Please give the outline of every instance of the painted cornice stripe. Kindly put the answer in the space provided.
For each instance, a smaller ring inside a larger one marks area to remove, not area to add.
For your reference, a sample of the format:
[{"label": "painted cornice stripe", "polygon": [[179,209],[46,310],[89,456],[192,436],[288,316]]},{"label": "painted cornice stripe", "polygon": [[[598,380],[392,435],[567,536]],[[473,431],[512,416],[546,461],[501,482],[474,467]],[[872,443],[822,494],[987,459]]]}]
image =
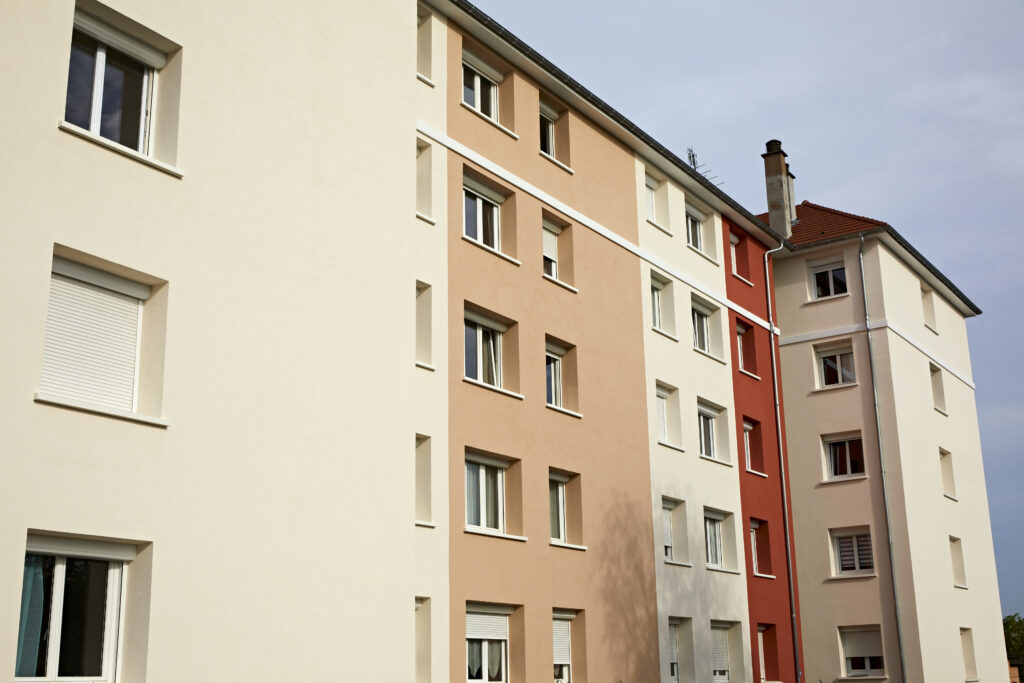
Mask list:
[{"label": "painted cornice stripe", "polygon": [[[417,121],[418,132],[507,182],[573,219],[577,223],[588,228],[643,260],[722,306],[729,309],[765,329],[770,329],[768,322],[703,285],[681,271],[634,244],[598,222],[590,218],[459,142],[442,133],[423,121]],[[775,327],[775,333],[779,335],[779,330]]]}]

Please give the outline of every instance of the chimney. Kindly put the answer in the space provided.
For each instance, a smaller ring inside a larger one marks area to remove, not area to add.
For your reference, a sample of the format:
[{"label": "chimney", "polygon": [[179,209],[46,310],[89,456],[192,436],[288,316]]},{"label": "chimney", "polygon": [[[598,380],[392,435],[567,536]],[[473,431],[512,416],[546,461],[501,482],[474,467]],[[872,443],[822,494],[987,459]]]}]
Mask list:
[{"label": "chimney", "polygon": [[789,165],[786,161],[786,154],[782,149],[780,141],[773,139],[766,142],[766,151],[763,155],[765,166],[765,175],[769,220],[769,228],[786,238],[791,237],[792,225],[796,220],[796,208],[793,187],[794,176],[789,169]]}]

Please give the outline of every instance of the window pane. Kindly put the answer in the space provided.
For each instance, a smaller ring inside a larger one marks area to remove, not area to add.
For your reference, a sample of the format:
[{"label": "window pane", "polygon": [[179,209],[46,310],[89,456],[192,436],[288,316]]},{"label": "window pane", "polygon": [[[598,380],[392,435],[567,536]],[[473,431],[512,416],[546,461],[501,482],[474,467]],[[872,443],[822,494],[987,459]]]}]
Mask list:
[{"label": "window pane", "polygon": [[842,382],[845,383],[855,381],[853,362],[853,356],[852,352],[848,352],[839,355],[841,365],[842,375]]},{"label": "window pane", "polygon": [[667,442],[667,399],[658,395],[657,399],[658,429],[659,440],[663,442]]},{"label": "window pane", "polygon": [[68,558],[66,562],[58,671],[59,676],[101,676],[102,670],[107,594],[108,561]]},{"label": "window pane", "polygon": [[480,78],[480,96],[479,109],[484,115],[490,118],[496,118],[494,114],[493,108],[494,86],[484,78]]},{"label": "window pane", "polygon": [[847,447],[849,450],[850,474],[859,474],[864,473],[864,459],[861,439],[853,439],[847,442]]},{"label": "window pane", "polygon": [[543,256],[543,272],[550,277],[557,278],[557,262],[548,256]]},{"label": "window pane", "polygon": [[553,480],[549,480],[550,527],[550,537],[556,539],[561,539],[560,509],[558,491],[559,483]]},{"label": "window pane", "polygon": [[474,240],[478,239],[477,197],[467,191],[464,191],[464,231],[466,236]]},{"label": "window pane", "polygon": [[478,357],[479,352],[477,338],[477,326],[473,323],[465,321],[465,366],[464,370],[466,378],[479,379],[478,370]]},{"label": "window pane", "polygon": [[483,232],[482,239],[483,243],[495,249],[499,249],[498,236],[498,207],[483,199],[482,204]]},{"label": "window pane", "polygon": [[467,525],[476,526],[481,526],[480,495],[480,466],[475,463],[466,463],[466,485],[467,507]]},{"label": "window pane", "polygon": [[661,328],[661,317],[660,290],[658,287],[652,286],[651,290],[652,302],[652,323],[654,328]]},{"label": "window pane", "polygon": [[553,153],[552,144],[552,125],[545,117],[541,116],[540,119],[540,150],[550,155]]},{"label": "window pane", "polygon": [[823,356],[821,361],[823,366],[823,381],[825,385],[839,384],[839,372],[837,364],[838,356],[833,355],[831,356]]},{"label": "window pane", "polygon": [[497,351],[496,347],[497,337],[497,333],[482,327],[481,334],[482,350],[483,356],[482,358],[483,382],[491,385],[498,386],[497,371]]},{"label": "window pane", "polygon": [[647,218],[653,221],[656,217],[656,213],[655,190],[648,185],[646,188],[646,202]]},{"label": "window pane", "polygon": [[714,420],[706,415],[700,415],[699,418],[701,433],[701,453],[709,457],[714,457]]},{"label": "window pane", "polygon": [[845,272],[845,268],[841,267],[831,271],[833,287],[833,294],[842,294],[847,293],[847,285]]},{"label": "window pane", "polygon": [[815,294],[816,298],[830,296],[831,293],[829,283],[829,273],[826,271],[822,271],[814,274]]},{"label": "window pane", "polygon": [[103,85],[103,100],[101,113],[100,132],[101,136],[122,144],[133,149],[139,149],[139,141],[140,123],[143,112],[142,105],[142,96],[145,68],[139,63],[116,51],[108,48]]},{"label": "window pane", "polygon": [[545,356],[546,374],[546,400],[549,405],[557,405],[556,396],[557,368],[558,360],[550,356]]},{"label": "window pane", "polygon": [[463,101],[467,104],[471,106],[475,105],[474,97],[475,93],[474,88],[474,80],[475,76],[474,72],[467,67],[463,65]]},{"label": "window pane", "polygon": [[468,680],[483,680],[482,665],[482,641],[475,639],[467,640]]},{"label": "window pane", "polygon": [[854,571],[856,567],[854,545],[854,537],[842,537],[837,539],[837,545],[839,565],[840,571]]},{"label": "window pane", "polygon": [[16,656],[15,676],[45,676],[52,594],[53,577],[55,561],[53,557],[26,553],[25,559],[20,614],[20,620]]},{"label": "window pane", "polygon": [[499,518],[499,471],[494,467],[483,467],[485,480],[486,527],[493,529],[500,529]]},{"label": "window pane", "polygon": [[846,442],[829,443],[830,454],[831,470],[832,476],[842,476],[848,474],[846,454]]},{"label": "window pane", "polygon": [[90,117],[95,67],[96,41],[76,31],[72,37],[66,105],[64,118],[68,122],[86,129],[90,129]]},{"label": "window pane", "polygon": [[499,682],[504,680],[503,671],[502,651],[504,645],[504,641],[488,641],[488,681],[495,682]]}]

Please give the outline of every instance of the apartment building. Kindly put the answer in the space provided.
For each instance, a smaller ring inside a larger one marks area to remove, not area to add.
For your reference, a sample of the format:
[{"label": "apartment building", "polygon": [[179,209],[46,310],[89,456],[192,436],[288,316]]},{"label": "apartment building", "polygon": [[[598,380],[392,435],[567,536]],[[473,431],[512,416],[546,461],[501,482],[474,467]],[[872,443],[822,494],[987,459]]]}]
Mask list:
[{"label": "apartment building", "polygon": [[795,205],[792,177],[779,141],[769,141],[764,157],[771,226],[787,237],[786,249],[775,257],[776,292],[792,483],[796,553],[802,604],[816,607],[802,613],[807,681],[864,676],[900,681],[1004,680],[1006,676],[998,591],[965,320],[982,312],[889,224],[807,202]]}]

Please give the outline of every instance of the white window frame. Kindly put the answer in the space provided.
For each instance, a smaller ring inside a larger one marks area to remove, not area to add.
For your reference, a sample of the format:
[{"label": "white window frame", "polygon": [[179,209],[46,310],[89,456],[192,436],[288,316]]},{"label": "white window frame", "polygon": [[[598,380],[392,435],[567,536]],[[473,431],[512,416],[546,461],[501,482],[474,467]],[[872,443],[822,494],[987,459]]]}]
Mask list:
[{"label": "white window frame", "polygon": [[730,252],[732,267],[732,274],[742,277],[738,271],[737,264],[737,247],[740,241],[740,238],[732,232],[729,233]]},{"label": "white window frame", "polygon": [[[462,64],[464,69],[468,69],[473,75],[473,101],[468,103],[465,99],[464,81],[461,85],[463,93],[462,103],[486,118],[498,123],[498,86],[503,79],[500,73],[488,65],[483,60],[464,50]],[[481,82],[487,82],[491,87],[490,106],[492,114],[488,115],[483,110],[481,95]],[[465,71],[461,76],[465,79]]]},{"label": "white window frame", "polygon": [[[49,635],[47,647],[46,675],[42,677],[14,677],[19,681],[48,681],[111,682],[115,680],[121,643],[123,635],[124,601],[127,574],[124,567],[136,557],[136,546],[129,544],[30,534],[26,544],[26,554],[51,556],[55,558],[49,620]],[[57,672],[63,626],[62,622],[66,563],[68,559],[88,559],[108,561],[105,616],[101,676],[58,677]]]},{"label": "white window frame", "polygon": [[[691,305],[691,316],[693,328],[693,346],[697,350],[711,355],[711,344],[710,319],[712,314],[702,308]],[[703,334],[704,346],[700,345],[701,333]]]},{"label": "white window frame", "polygon": [[566,504],[566,488],[569,478],[555,473],[549,473],[549,496],[551,486],[554,485],[556,489],[555,511],[557,518],[558,532],[558,536],[552,536],[550,540],[560,543],[567,543]]},{"label": "white window frame", "polygon": [[723,569],[725,565],[722,525],[726,517],[720,513],[705,509],[704,515],[706,562],[706,566],[715,569]]},{"label": "white window frame", "polygon": [[[717,419],[720,415],[720,411],[704,403],[698,403],[698,424],[699,454],[703,457],[714,459],[721,459],[717,457],[716,437]],[[705,426],[707,426],[707,433],[705,433]]]},{"label": "white window frame", "polygon": [[660,384],[656,384],[656,398],[658,437],[659,443],[669,443],[669,425],[670,417],[669,413],[670,407],[669,402],[674,391],[671,387]]},{"label": "white window frame", "polygon": [[686,213],[687,239],[687,244],[701,253],[705,253],[704,246],[703,225],[706,219],[702,214],[692,207],[686,206]]},{"label": "white window frame", "polygon": [[[559,271],[558,264],[559,260],[558,245],[559,237],[564,229],[546,218],[542,222],[542,240],[543,272],[549,277],[559,281]],[[549,261],[551,273],[548,272],[549,268]]]},{"label": "white window frame", "polygon": [[[563,390],[563,358],[568,350],[551,342],[546,342],[545,355],[545,397],[548,406],[562,407],[564,395]],[[551,400],[547,402],[547,384],[550,381],[552,387]]]},{"label": "white window frame", "polygon": [[[841,480],[854,478],[862,478],[866,476],[866,465],[864,455],[864,446],[863,439],[859,436],[850,436],[842,438],[835,438],[825,439],[826,469],[829,480]],[[856,473],[852,472],[852,461],[850,453],[850,441],[861,440],[862,469],[865,471]],[[834,466],[834,454],[833,449],[842,445],[842,452],[839,456],[845,459],[845,462],[847,474],[836,474],[836,470]]]},{"label": "white window frame", "polygon": [[657,224],[657,200],[656,193],[661,184],[658,180],[649,174],[645,174],[645,201],[646,219],[651,222]]},{"label": "white window frame", "polygon": [[[835,279],[833,275],[834,270],[843,269],[845,278],[846,272],[845,264],[842,260],[821,265],[811,267],[810,272],[810,283],[812,299],[825,299],[845,295],[849,293],[849,281],[844,279],[845,287],[847,291],[836,293]],[[818,295],[816,280],[817,273],[828,272],[828,276],[829,290],[828,294]]]},{"label": "white window frame", "polygon": [[558,112],[542,100],[539,104],[539,121],[541,129],[546,129],[550,146],[550,150],[545,150],[543,146],[544,135],[542,134],[540,138],[540,152],[545,155],[553,159],[555,156],[556,145],[555,138],[555,124],[559,117]]},{"label": "white window frame", "polygon": [[663,557],[665,561],[675,561],[675,556],[674,531],[673,513],[678,504],[668,499],[662,498],[662,535]]},{"label": "white window frame", "polygon": [[[816,354],[818,369],[818,375],[821,387],[833,387],[857,384],[855,360],[853,350],[851,346],[832,348],[825,350],[818,350]],[[825,366],[827,359],[833,359],[836,365],[839,381],[831,383],[827,382]],[[842,361],[845,356],[849,356],[849,370],[851,378],[846,381]]]},{"label": "white window frame", "polygon": [[[510,466],[509,462],[472,452],[467,452],[465,456],[465,466],[466,492],[465,511],[466,527],[473,529],[478,529],[494,533],[506,534],[505,495],[505,470]],[[487,471],[494,471],[496,475],[497,487],[497,528],[486,526],[487,495],[486,478]],[[474,524],[470,522],[470,511],[469,500],[475,495],[479,503],[480,524]],[[470,466],[479,468],[478,483],[478,491],[470,491],[469,473]]]},{"label": "white window frame", "polygon": [[755,471],[752,466],[751,440],[751,436],[754,429],[754,424],[747,420],[743,420],[742,424],[743,430],[743,444],[745,457],[746,469],[750,471]]},{"label": "white window frame", "polygon": [[[846,677],[885,677],[884,660],[884,655],[881,650],[882,646],[880,629],[872,629],[846,628],[840,627],[840,639],[843,661],[843,671]],[[878,643],[880,650],[878,655],[863,655],[847,656],[847,645],[846,634],[857,633],[865,633],[865,632],[878,634]],[[850,660],[858,657],[863,657],[866,665],[864,669],[851,669]],[[878,657],[882,659],[882,668],[870,668],[870,657]]]},{"label": "white window frame", "polygon": [[662,308],[661,293],[665,287],[664,283],[652,277],[651,282],[652,318],[652,326],[654,329],[663,330],[662,323]]},{"label": "white window frame", "polygon": [[[501,214],[500,207],[506,198],[498,191],[468,176],[464,176],[463,183],[464,202],[467,197],[474,199],[476,206],[475,214],[476,222],[475,228],[476,238],[470,235],[468,228],[465,206],[463,206],[463,236],[468,239],[494,251],[501,252]],[[493,214],[494,236],[494,244],[489,244],[486,240],[484,234],[484,210]]]},{"label": "white window frame", "polygon": [[[832,544],[836,576],[871,574],[875,572],[875,565],[873,557],[873,548],[870,531],[864,530],[853,532],[832,532]],[[849,551],[853,554],[854,565],[852,569],[843,569],[842,546],[849,543]]]},{"label": "white window frame", "polygon": [[741,323],[737,323],[736,331],[738,365],[740,370],[744,370],[746,371],[744,359],[744,353],[743,346],[744,336],[750,329],[752,329]]},{"label": "white window frame", "polygon": [[[506,326],[467,310],[464,314],[464,322],[465,326],[474,325],[476,332],[476,377],[467,377],[467,379],[499,388],[503,387],[502,360],[502,335],[508,330]],[[493,341],[492,355],[494,362],[491,371],[496,383],[492,385],[484,380],[483,366],[484,360],[484,330],[489,332]]]},{"label": "white window frame", "polygon": [[[502,677],[493,683],[507,683],[509,679],[508,665],[509,657],[507,638],[471,638],[467,632],[466,637],[466,659],[467,683],[477,682],[482,683],[488,682],[488,672],[489,644],[493,642],[501,642],[500,652]],[[481,645],[481,666],[482,678],[476,679],[468,678],[469,649],[471,641],[479,641]],[[505,614],[507,619],[508,612],[498,609],[487,609],[487,613],[496,613]],[[479,612],[475,609],[467,609],[467,617],[471,614]]]},{"label": "white window frame", "polygon": [[751,518],[749,529],[751,554],[753,574],[760,574],[758,566],[757,539],[757,531],[760,527],[760,522]]}]

